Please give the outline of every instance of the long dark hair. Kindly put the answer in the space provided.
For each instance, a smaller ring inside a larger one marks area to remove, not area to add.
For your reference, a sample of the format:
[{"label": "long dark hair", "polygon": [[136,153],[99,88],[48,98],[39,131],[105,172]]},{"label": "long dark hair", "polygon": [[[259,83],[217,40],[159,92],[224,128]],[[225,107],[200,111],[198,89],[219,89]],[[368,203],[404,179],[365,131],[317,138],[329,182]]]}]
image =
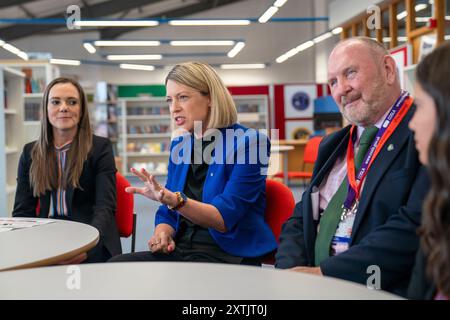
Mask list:
[{"label": "long dark hair", "polygon": [[39,138],[32,148],[32,163],[30,169],[30,183],[35,197],[42,195],[48,190],[56,189],[58,186],[58,172],[52,125],[49,120],[47,108],[50,90],[54,85],[69,83],[73,85],[77,90],[79,94],[81,112],[76,135],[68,152],[68,160],[63,177],[63,187],[67,188],[68,186],[79,187],[79,179],[81,175],[84,163],[92,147],[92,131],[89,119],[86,96],[80,84],[76,81],[69,78],[61,77],[53,80],[46,88],[44,94],[41,108],[42,112],[41,129]]},{"label": "long dark hair", "polygon": [[428,164],[432,185],[424,204],[424,212],[422,226],[419,230],[421,237],[421,244],[427,259],[427,274],[433,281],[439,291],[446,296],[450,298],[450,43],[446,42],[424,58],[417,68],[417,81],[428,95],[433,98],[437,111],[437,123],[429,147]]}]

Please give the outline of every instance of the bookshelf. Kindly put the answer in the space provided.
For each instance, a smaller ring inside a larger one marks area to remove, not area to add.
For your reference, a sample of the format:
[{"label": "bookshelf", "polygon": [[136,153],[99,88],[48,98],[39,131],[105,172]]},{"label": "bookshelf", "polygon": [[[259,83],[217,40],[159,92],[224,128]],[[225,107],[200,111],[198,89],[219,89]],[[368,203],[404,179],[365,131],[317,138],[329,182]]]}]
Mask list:
[{"label": "bookshelf", "polygon": [[118,117],[120,125],[119,136],[119,153],[122,159],[122,173],[126,175],[130,175],[129,169],[133,167],[138,169],[143,168],[155,175],[166,175],[169,156],[169,150],[173,128],[168,105],[164,97],[148,97],[144,98],[125,98],[119,100],[120,110],[120,114]]},{"label": "bookshelf", "polygon": [[238,122],[247,127],[255,129],[269,129],[268,104],[268,97],[265,95],[236,95],[232,96],[237,108],[238,116]]},{"label": "bookshelf", "polygon": [[23,146],[24,125],[23,120],[23,90],[25,74],[15,69],[0,65],[0,216],[10,216],[12,211],[15,197],[16,185],[16,179],[19,159]]},{"label": "bookshelf", "polygon": [[118,148],[117,144],[118,140],[118,115],[117,86],[106,82],[98,82],[96,85],[94,100],[93,102],[94,106],[93,122],[94,126],[94,133],[100,136],[109,138],[113,146],[114,155],[118,156]]},{"label": "bookshelf", "polygon": [[41,109],[41,105],[43,97],[43,93],[47,85],[54,79],[60,76],[60,71],[58,67],[49,63],[48,61],[42,60],[27,61],[19,60],[2,60],[1,64],[23,72],[25,76],[23,80],[24,84],[22,89],[24,102],[23,109],[23,115],[25,130],[23,141],[25,143],[33,141],[38,138],[40,131]]}]

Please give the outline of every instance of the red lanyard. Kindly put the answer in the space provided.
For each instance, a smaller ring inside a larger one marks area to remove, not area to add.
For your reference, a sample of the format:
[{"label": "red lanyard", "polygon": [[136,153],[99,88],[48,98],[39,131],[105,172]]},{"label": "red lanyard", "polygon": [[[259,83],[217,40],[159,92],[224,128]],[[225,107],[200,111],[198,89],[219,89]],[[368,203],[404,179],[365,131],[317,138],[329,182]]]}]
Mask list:
[{"label": "red lanyard", "polygon": [[353,141],[352,137],[356,127],[357,126],[353,125],[350,130],[350,136],[347,149],[347,175],[350,186],[356,194],[355,200],[358,200],[359,198],[361,187],[364,180],[370,167],[377,156],[383,147],[386,142],[395,130],[409,110],[412,104],[413,100],[411,97],[407,97],[397,115],[392,120],[384,133],[381,138],[370,160],[369,164],[367,168],[361,177],[359,181],[356,180],[355,163],[354,154]]}]

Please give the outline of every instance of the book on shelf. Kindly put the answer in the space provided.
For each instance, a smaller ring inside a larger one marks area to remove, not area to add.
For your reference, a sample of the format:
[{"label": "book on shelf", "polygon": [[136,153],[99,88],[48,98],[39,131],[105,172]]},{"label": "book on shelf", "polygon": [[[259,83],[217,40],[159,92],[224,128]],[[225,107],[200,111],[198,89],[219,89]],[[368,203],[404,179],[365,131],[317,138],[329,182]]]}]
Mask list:
[{"label": "book on shelf", "polygon": [[41,77],[39,77],[35,74],[33,74],[33,69],[31,68],[22,68],[21,72],[22,71],[25,75],[25,78],[24,93],[39,93],[44,91],[45,87],[45,79]]},{"label": "book on shelf", "polygon": [[25,101],[25,105],[24,112],[25,110],[24,120],[27,121],[40,121],[41,117],[41,104],[42,103],[38,102],[27,101],[26,103]]},{"label": "book on shelf", "polygon": [[170,131],[170,127],[168,124],[148,125],[132,125],[128,124],[127,127],[127,133],[130,134],[149,134],[160,133],[158,134],[165,133],[169,133]]},{"label": "book on shelf", "polygon": [[167,174],[168,168],[166,167],[168,167],[166,162],[131,162],[131,167],[136,169],[139,170],[143,168],[147,171],[153,173],[163,174]]},{"label": "book on shelf", "polygon": [[158,154],[164,152],[168,152],[169,150],[170,144],[167,142],[156,142],[152,143],[134,142],[128,142],[126,147],[127,151],[127,152],[144,153]]},{"label": "book on shelf", "polygon": [[137,106],[133,107],[128,107],[127,110],[127,116],[144,115],[167,115],[171,114],[169,108],[165,107],[148,107]]}]

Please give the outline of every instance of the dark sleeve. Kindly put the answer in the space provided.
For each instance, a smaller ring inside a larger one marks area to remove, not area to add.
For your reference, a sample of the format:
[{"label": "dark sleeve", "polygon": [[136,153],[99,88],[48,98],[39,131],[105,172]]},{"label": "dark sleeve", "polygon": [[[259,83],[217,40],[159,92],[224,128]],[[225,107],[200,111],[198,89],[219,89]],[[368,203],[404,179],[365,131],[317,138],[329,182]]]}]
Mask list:
[{"label": "dark sleeve", "polygon": [[116,170],[112,147],[111,143],[107,140],[104,140],[105,142],[98,146],[95,147],[99,149],[94,151],[95,157],[93,167],[95,183],[95,194],[94,215],[92,221],[92,225],[98,229],[101,237],[103,237],[110,234],[110,227],[115,226],[116,196],[116,178],[115,176]]},{"label": "dark sleeve", "polygon": [[[296,204],[293,214],[286,222],[283,226],[279,239],[280,241],[275,257],[276,260],[275,267],[283,269],[291,268],[297,266],[303,266],[307,265],[306,251],[303,228],[302,205],[303,201]],[[305,192],[303,197],[310,194]]]},{"label": "dark sleeve", "polygon": [[14,208],[12,214],[13,217],[36,217],[36,209],[38,201],[38,198],[33,196],[33,191],[30,185],[30,178],[29,173],[31,162],[31,145],[29,144],[24,147],[19,161],[17,177],[17,188],[16,190]]},{"label": "dark sleeve", "polygon": [[410,299],[421,300],[428,299],[432,299],[435,289],[431,282],[428,278],[426,274],[426,267],[427,261],[425,256],[422,250],[420,249],[417,254],[415,262],[407,292],[407,297]]},{"label": "dark sleeve", "polygon": [[[380,267],[381,277],[381,288],[385,290],[394,291],[399,294],[405,294],[406,287],[418,248],[418,237],[416,232],[421,220],[422,203],[429,188],[429,179],[425,168],[421,166],[418,171],[406,204],[399,209],[398,213],[391,216],[386,223],[368,234],[361,242],[342,253],[324,260],[320,266],[322,273],[327,276],[336,277],[365,284],[371,274],[367,273],[367,268],[372,265]],[[402,293],[391,289],[401,287]]]}]

